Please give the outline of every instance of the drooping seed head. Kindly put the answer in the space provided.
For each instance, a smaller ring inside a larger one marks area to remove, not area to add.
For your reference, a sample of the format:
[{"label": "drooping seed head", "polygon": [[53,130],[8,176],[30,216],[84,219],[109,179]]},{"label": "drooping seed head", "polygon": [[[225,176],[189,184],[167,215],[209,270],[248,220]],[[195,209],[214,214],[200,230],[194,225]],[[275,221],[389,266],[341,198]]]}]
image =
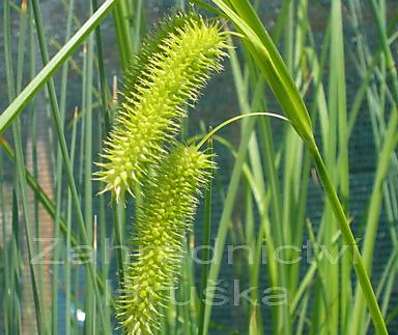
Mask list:
[{"label": "drooping seed head", "polygon": [[176,283],[184,250],[183,246],[186,230],[190,228],[197,205],[200,191],[210,180],[214,164],[210,156],[199,151],[194,147],[186,147],[179,144],[175,149],[161,164],[152,181],[144,182],[143,204],[139,211],[136,228],[135,243],[138,248],[135,258],[129,266],[125,277],[124,288],[118,302],[118,317],[126,334],[131,335],[147,335],[156,333],[162,316],[161,309],[168,303],[171,290]]},{"label": "drooping seed head", "polygon": [[143,50],[127,75],[126,85],[123,99],[113,128],[106,142],[103,157],[105,161],[97,164],[103,169],[97,173],[97,178],[106,184],[103,192],[111,190],[117,199],[126,190],[133,194],[135,183],[141,184],[150,166],[159,162],[166,155],[165,144],[172,142],[181,125],[183,119],[186,113],[184,108],[191,103],[195,102],[198,97],[200,89],[205,85],[212,72],[221,70],[221,60],[225,54],[226,40],[219,23],[209,22],[194,14],[180,15],[164,24],[161,32],[156,36],[154,41],[148,41],[143,45]]}]

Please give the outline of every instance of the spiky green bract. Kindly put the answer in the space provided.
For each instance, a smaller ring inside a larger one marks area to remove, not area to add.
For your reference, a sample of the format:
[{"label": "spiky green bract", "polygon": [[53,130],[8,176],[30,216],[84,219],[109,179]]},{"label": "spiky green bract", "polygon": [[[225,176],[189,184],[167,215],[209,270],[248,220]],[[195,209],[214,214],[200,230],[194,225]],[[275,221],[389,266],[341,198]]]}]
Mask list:
[{"label": "spiky green bract", "polygon": [[200,191],[209,181],[214,166],[210,156],[197,150],[196,147],[179,145],[161,164],[152,181],[145,181],[143,204],[138,213],[134,243],[138,248],[133,260],[126,271],[125,276],[124,288],[118,302],[118,317],[126,334],[131,335],[143,335],[156,334],[161,320],[161,308],[169,302],[170,291],[176,283],[183,253],[183,247],[186,230],[190,228],[197,205]]},{"label": "spiky green bract", "polygon": [[[221,60],[225,53],[226,44],[225,33],[222,32],[220,24],[215,22],[210,23],[196,15],[189,15],[174,21],[170,21],[170,27],[164,38],[158,36],[159,42],[156,48],[150,43],[145,44],[149,51],[142,51],[142,58],[145,64],[137,75],[136,70],[132,71],[133,77],[129,83],[133,86],[127,88],[113,129],[106,143],[106,147],[104,157],[106,162],[98,164],[103,168],[97,174],[98,178],[106,183],[104,191],[112,190],[118,200],[121,191],[127,190],[132,194],[134,183],[141,183],[150,166],[159,162],[166,153],[164,145],[171,142],[178,131],[185,115],[184,107],[197,99],[200,90],[205,84],[212,72],[221,70]],[[154,49],[156,53],[150,54]]]}]

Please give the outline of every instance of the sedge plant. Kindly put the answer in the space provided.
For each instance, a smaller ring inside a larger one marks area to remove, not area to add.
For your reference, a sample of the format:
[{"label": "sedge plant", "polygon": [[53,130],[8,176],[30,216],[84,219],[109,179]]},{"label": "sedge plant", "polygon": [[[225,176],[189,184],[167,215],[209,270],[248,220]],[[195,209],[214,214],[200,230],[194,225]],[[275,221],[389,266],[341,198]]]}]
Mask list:
[{"label": "sedge plant", "polygon": [[148,176],[148,168],[160,161],[166,154],[164,144],[171,141],[180,128],[182,120],[186,114],[184,107],[196,100],[200,90],[209,78],[210,73],[221,69],[221,60],[225,53],[225,36],[219,23],[207,23],[199,16],[192,14],[185,17],[176,16],[163,23],[159,33],[150,40],[145,42],[140,55],[134,60],[126,77],[125,93],[121,106],[108,139],[103,157],[105,161],[97,164],[103,169],[97,174],[99,180],[105,183],[104,192],[111,190],[117,199],[126,191],[133,193],[134,185],[141,184],[144,178]]},{"label": "sedge plant", "polygon": [[[98,164],[102,169],[98,174],[98,179],[106,183],[103,192],[111,190],[115,196],[117,201],[126,190],[132,194],[136,184],[142,187],[142,205],[137,209],[136,232],[133,243],[138,249],[138,254],[127,269],[121,295],[118,305],[118,317],[127,335],[154,334],[160,327],[161,307],[166,305],[177,276],[183,253],[184,237],[195,212],[199,190],[208,183],[213,165],[211,157],[199,151],[195,146],[185,147],[177,144],[170,154],[167,148],[180,128],[185,112],[184,108],[188,103],[196,100],[200,90],[209,78],[210,73],[221,69],[221,60],[225,54],[225,36],[219,23],[209,23],[196,14],[181,14],[167,20],[161,24],[159,31],[145,41],[142,50],[130,66],[126,76],[123,99],[111,133],[106,142],[104,157],[106,161]],[[161,161],[158,169],[153,168]]]},{"label": "sedge plant", "polygon": [[[52,32],[51,20],[45,20],[38,0],[4,1],[0,51],[4,57],[5,81],[10,103],[0,115],[1,150],[0,203],[1,220],[0,275],[2,304],[0,330],[7,334],[33,333],[48,334],[63,329],[67,335],[86,333],[118,333],[114,313],[126,334],[278,334],[366,335],[373,324],[376,334],[395,333],[397,309],[393,298],[398,270],[396,225],[397,219],[397,81],[394,49],[397,39],[394,2],[386,0],[317,2],[305,0],[282,0],[273,26],[268,19],[261,22],[265,2],[241,0],[190,0],[212,15],[222,18],[223,25],[193,13],[168,15],[146,39],[143,35],[160,2],[120,0],[90,0],[87,13],[82,13],[79,0],[64,1],[67,24],[64,43]],[[228,55],[233,78],[218,91],[212,90],[199,118],[207,119],[207,106],[212,110],[211,121],[220,112],[242,112],[220,125],[207,134],[187,139],[188,111],[211,74],[218,71],[225,51]],[[249,281],[250,295],[242,305],[222,308],[228,322],[218,317],[220,310],[212,306],[216,285],[220,279]],[[33,255],[44,253],[47,242],[39,241],[48,225],[52,225],[58,242],[53,254],[55,261],[67,262],[63,272],[57,263],[50,267],[52,290],[47,290],[47,265],[25,265],[24,244]],[[116,42],[111,47],[119,57],[125,80],[118,96],[117,77],[110,86],[108,35],[114,31],[100,26],[101,21],[112,15]],[[121,293],[111,296],[108,284],[115,276],[107,257],[108,247],[120,250],[126,245],[134,254],[126,266],[119,262]],[[50,170],[56,192],[40,178],[45,168],[42,156],[42,112],[47,109],[55,126],[46,128]],[[373,185],[355,159],[350,145],[369,151],[373,138],[375,167]],[[285,305],[261,305],[263,286],[284,287],[288,295]],[[228,242],[245,250],[234,264],[233,278],[222,259]],[[198,241],[209,247],[215,235],[214,248],[204,254],[207,264],[194,264],[190,256]],[[226,125],[253,115],[242,123],[239,143],[220,132]],[[270,88],[286,117],[275,115],[286,121],[274,128],[266,117],[278,108],[265,89]],[[302,248],[306,235],[315,255],[311,263],[297,262],[296,251]],[[212,137],[223,174],[214,175],[213,157],[202,147]],[[194,35],[203,29],[217,41],[206,53]],[[91,158],[102,151],[97,178],[103,182],[92,183]],[[228,106],[221,106],[226,86],[236,88],[237,105],[228,97]],[[74,98],[81,80],[81,102],[70,99],[68,74],[73,74]],[[110,224],[108,190],[117,201],[114,224]],[[79,245],[90,246],[102,260],[87,262],[87,253]],[[226,157],[233,164],[227,190],[222,186],[229,171],[223,164]],[[203,209],[204,225],[193,225],[194,212]],[[287,244],[291,248],[281,255],[288,262],[281,264],[273,256]],[[343,256],[331,265],[329,255],[346,250]],[[175,0],[175,8],[188,9],[188,0]],[[70,254],[87,267],[85,272],[70,261]],[[378,37],[369,44],[366,32],[375,30]],[[358,197],[358,187],[369,189],[369,197]],[[326,191],[314,202],[313,191],[321,192],[320,183]],[[379,254],[391,249],[386,265]],[[354,32],[356,44],[347,34],[347,23]],[[225,34],[221,29],[235,26],[237,32]],[[54,73],[63,66],[59,86]],[[186,145],[180,144],[174,139],[181,132]],[[9,166],[15,166],[15,178],[9,178]],[[203,190],[204,208],[196,206]],[[362,241],[354,243],[351,227]],[[174,305],[172,297],[189,303]],[[72,53],[83,45],[81,57]],[[184,67],[176,67],[176,60],[186,62]],[[217,95],[217,105],[211,105],[212,95]],[[267,259],[264,265],[262,251],[265,246]],[[65,309],[58,306],[65,295]],[[39,91],[47,84],[46,96]],[[370,119],[371,130],[363,126]],[[123,239],[132,228],[132,237]],[[198,53],[205,58],[198,64]],[[43,211],[51,221],[43,220]],[[6,133],[11,125],[14,133]]]}]

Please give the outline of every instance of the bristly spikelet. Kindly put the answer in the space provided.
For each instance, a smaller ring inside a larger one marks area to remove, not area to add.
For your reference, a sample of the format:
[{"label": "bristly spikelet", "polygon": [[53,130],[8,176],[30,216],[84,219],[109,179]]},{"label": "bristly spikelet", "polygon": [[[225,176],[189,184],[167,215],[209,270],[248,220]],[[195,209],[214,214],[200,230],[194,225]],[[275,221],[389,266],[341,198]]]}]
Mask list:
[{"label": "bristly spikelet", "polygon": [[178,145],[174,151],[162,162],[152,181],[145,181],[143,204],[139,211],[134,242],[138,248],[135,258],[125,273],[124,288],[118,302],[117,315],[127,335],[147,335],[157,333],[161,319],[161,308],[166,305],[169,299],[170,291],[176,282],[183,254],[183,244],[186,230],[190,228],[196,208],[200,191],[210,180],[214,164],[210,156],[197,150],[196,147]]},{"label": "bristly spikelet", "polygon": [[164,145],[173,141],[174,137],[178,131],[185,113],[184,108],[198,98],[199,92],[209,78],[211,73],[221,70],[221,59],[225,55],[226,41],[225,34],[221,29],[220,24],[215,22],[209,23],[197,15],[192,14],[185,16],[180,15],[177,19],[169,21],[169,29],[164,25],[160,34],[155,37],[156,42],[147,42],[144,46],[140,58],[143,65],[132,66],[131,78],[126,80],[127,85],[121,105],[120,111],[116,117],[115,124],[105,145],[104,162],[97,164],[103,169],[97,173],[98,179],[106,183],[104,191],[112,190],[117,200],[120,194],[126,190],[132,193],[134,184],[142,184],[143,177],[147,174],[149,166],[158,163],[164,156],[166,152]]},{"label": "bristly spikelet", "polygon": [[176,34],[178,29],[182,29],[188,20],[199,20],[200,18],[196,12],[189,12],[187,13],[177,13],[174,15],[165,17],[155,24],[153,31],[147,34],[143,41],[138,54],[134,56],[130,63],[124,79],[123,87],[125,88],[124,95],[129,96],[136,91],[134,89],[139,78],[140,73],[145,69],[151,56],[158,53],[162,53],[163,51],[161,46],[170,34]]}]

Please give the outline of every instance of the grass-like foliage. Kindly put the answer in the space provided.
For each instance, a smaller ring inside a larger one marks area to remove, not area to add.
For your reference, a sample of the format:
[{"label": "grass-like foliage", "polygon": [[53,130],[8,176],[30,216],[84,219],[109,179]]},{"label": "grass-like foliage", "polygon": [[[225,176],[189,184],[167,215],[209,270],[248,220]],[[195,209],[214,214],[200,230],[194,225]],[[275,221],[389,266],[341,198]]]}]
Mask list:
[{"label": "grass-like foliage", "polygon": [[170,292],[176,281],[184,249],[183,245],[185,233],[192,223],[197,203],[197,198],[200,191],[209,181],[214,166],[210,156],[197,150],[195,146],[188,146],[178,145],[172,152],[161,164],[154,177],[145,181],[143,189],[144,196],[142,208],[139,209],[136,225],[135,243],[138,247],[136,256],[126,272],[126,277],[122,294],[119,300],[118,317],[121,322],[126,333],[132,335],[155,333],[158,328],[161,315],[161,307],[167,304]]},{"label": "grass-like foliage", "polygon": [[[0,112],[0,258],[1,334],[49,334],[208,335],[214,333],[260,335],[339,335],[396,334],[398,309],[396,299],[398,268],[398,118],[397,27],[392,0],[275,1],[275,16],[256,0],[172,0],[168,1],[90,0],[51,1],[61,15],[57,21],[49,20],[40,1],[1,1],[0,66],[6,108]],[[230,71],[205,103],[222,122],[205,135],[192,123],[193,133],[184,133],[185,145],[178,143],[178,133],[207,80],[220,69],[226,51]],[[114,56],[119,56],[123,78],[119,100],[113,101],[110,64],[116,67]],[[99,187],[92,181],[92,158],[97,156],[102,151],[97,176],[101,193],[109,191],[117,202],[107,206],[108,194],[95,195]],[[173,14],[160,21],[146,39],[143,34],[162,9],[171,5]],[[191,232],[201,191],[204,195],[201,226]],[[209,182],[214,171],[213,151],[218,153],[223,167],[213,184]],[[196,3],[196,10],[213,15],[208,20],[195,12],[177,13],[188,8],[188,2]],[[120,273],[121,289],[115,296],[110,296],[116,273]],[[245,119],[240,128],[220,133],[226,126]],[[65,28],[61,17],[63,12],[56,3],[65,3]],[[124,264],[126,247],[132,252],[129,264]],[[282,126],[270,121],[269,116],[284,121]],[[211,150],[200,149],[212,138]]]},{"label": "grass-like foliage", "polygon": [[130,72],[126,76],[126,84],[123,101],[112,131],[106,142],[106,149],[103,155],[105,162],[97,164],[103,168],[96,176],[106,184],[103,192],[111,190],[117,199],[126,190],[133,194],[135,184],[141,184],[151,165],[159,161],[167,152],[164,145],[171,142],[180,128],[181,122],[186,113],[184,108],[197,99],[200,90],[205,84],[212,72],[221,70],[221,60],[226,46],[225,33],[221,32],[221,27],[219,23],[206,21],[197,15],[189,14],[185,16],[181,14],[163,23],[159,34],[155,34],[152,40],[147,40],[144,45],[140,54],[133,62]]}]

